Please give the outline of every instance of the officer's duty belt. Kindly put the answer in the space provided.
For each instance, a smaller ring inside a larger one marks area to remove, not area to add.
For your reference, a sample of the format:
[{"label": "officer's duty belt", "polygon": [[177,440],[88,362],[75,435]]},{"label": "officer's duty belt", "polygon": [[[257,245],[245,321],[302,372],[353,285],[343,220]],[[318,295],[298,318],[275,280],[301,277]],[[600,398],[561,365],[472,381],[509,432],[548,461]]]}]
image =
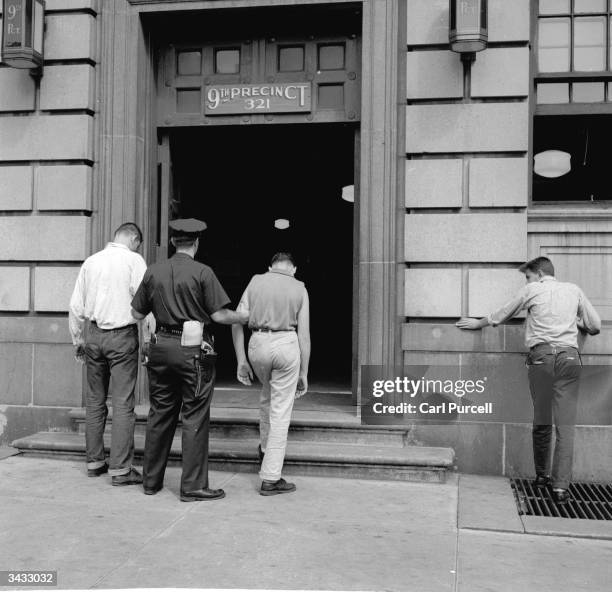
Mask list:
[{"label": "officer's duty belt", "polygon": [[[169,336],[182,337],[183,330],[181,325],[176,326],[159,325],[156,328],[156,333]],[[210,336],[205,327],[202,335],[204,340],[210,342],[211,340]]]},{"label": "officer's duty belt", "polygon": [[182,335],[182,326],[176,326],[160,325],[156,328],[156,332],[166,334],[180,336]]}]

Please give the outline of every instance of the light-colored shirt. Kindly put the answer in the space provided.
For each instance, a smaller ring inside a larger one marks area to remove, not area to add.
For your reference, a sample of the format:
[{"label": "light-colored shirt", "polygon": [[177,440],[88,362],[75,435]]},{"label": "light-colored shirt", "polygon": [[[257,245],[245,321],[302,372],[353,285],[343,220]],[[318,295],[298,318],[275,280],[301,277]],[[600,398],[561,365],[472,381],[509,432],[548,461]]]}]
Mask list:
[{"label": "light-colored shirt", "polygon": [[600,317],[580,288],[572,283],[560,282],[551,276],[544,276],[541,280],[526,284],[515,297],[498,310],[487,317],[489,324],[495,327],[513,317],[523,310],[527,310],[525,338],[526,345],[530,348],[540,343],[558,347],[571,347],[578,348],[578,322],[580,322],[589,333],[596,334],[602,329]]},{"label": "light-colored shirt", "polygon": [[296,279],[288,272],[278,269],[273,269],[267,273],[253,276],[244,292],[237,310],[249,312],[249,329],[267,329],[275,331],[295,330],[299,313],[307,293],[304,283]]},{"label": "light-colored shirt", "polygon": [[146,270],[146,264],[141,255],[130,250],[127,246],[117,243],[111,242],[102,250],[88,257],[81,267],[70,302],[69,325],[73,343],[78,345],[83,343],[83,327],[86,320],[93,321],[102,329],[115,329],[136,323],[131,314],[131,301],[139,286]]}]

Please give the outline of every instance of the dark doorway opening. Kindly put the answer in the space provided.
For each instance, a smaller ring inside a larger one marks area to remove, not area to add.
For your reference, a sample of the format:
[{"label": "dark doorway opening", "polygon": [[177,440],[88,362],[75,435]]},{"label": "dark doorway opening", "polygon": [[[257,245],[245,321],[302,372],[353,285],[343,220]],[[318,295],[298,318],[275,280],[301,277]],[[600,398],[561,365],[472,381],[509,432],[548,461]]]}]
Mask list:
[{"label": "dark doorway opening", "polygon": [[[289,251],[295,256],[298,269],[296,277],[305,282],[310,296],[312,353],[309,377],[312,387],[351,389],[353,342],[353,267],[354,204],[342,199],[343,187],[353,185],[355,174],[355,126],[345,124],[228,126],[175,129],[169,137],[173,172],[173,192],[170,217],[194,217],[205,221],[208,226],[196,258],[213,268],[235,307],[252,275],[266,272],[274,252]],[[216,348],[219,353],[218,384],[235,384],[235,360],[229,327],[215,325],[214,329]],[[277,220],[287,220],[290,226],[284,230],[274,227]]]}]

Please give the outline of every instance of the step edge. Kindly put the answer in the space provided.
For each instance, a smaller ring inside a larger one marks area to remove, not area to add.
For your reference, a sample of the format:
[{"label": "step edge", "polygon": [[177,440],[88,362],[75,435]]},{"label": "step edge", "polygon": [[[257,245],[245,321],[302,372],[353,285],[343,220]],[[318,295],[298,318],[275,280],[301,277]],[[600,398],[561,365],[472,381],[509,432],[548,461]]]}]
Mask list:
[{"label": "step edge", "polygon": [[[295,451],[288,449],[286,456],[287,460],[329,462],[333,464],[359,463],[372,466],[428,466],[451,467],[455,459],[454,450],[446,448],[412,446],[411,450],[415,452],[435,449],[438,458],[425,458],[417,454],[417,458],[403,457],[395,455],[380,455],[372,456],[357,453],[351,458],[349,444],[333,444],[344,452],[339,460],[324,453],[316,451]],[[59,451],[81,452],[85,450],[84,438],[82,434],[71,432],[41,432],[12,441],[11,445],[21,451],[57,449]],[[255,441],[251,439],[251,444],[247,446],[244,440],[228,440],[210,439],[211,458],[255,459],[257,455],[253,445]],[[143,450],[142,437],[137,438],[136,450]],[[244,454],[246,447],[247,451],[254,449],[251,454]],[[308,447],[308,443],[301,442],[300,444]]]},{"label": "step edge", "polygon": [[[323,429],[352,430],[376,433],[403,433],[408,432],[412,429],[413,424],[402,426],[386,426],[363,424],[358,421],[335,419],[330,420],[314,418],[306,418],[296,417],[291,420],[290,427],[310,428]],[[218,425],[232,425],[257,426],[259,423],[259,417],[254,413],[252,417],[238,416],[239,417],[223,416],[217,416],[211,415],[211,424]],[[85,423],[85,414],[80,412],[74,413],[70,411],[69,416],[77,425]],[[148,416],[139,414],[136,417],[136,423],[145,423]],[[110,412],[107,421],[108,424],[112,423],[112,415]],[[178,426],[183,425],[179,419]]]}]

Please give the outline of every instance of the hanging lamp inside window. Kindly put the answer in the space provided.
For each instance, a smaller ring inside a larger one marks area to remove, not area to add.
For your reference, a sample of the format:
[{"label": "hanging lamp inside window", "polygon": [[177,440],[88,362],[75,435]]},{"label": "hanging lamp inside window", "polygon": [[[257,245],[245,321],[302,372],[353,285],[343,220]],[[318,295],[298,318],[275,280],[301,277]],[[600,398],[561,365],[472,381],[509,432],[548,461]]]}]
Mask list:
[{"label": "hanging lamp inside window", "polygon": [[557,178],[563,176],[571,171],[571,154],[563,151],[555,150],[548,150],[536,154],[534,158],[534,172],[539,175],[548,178]]}]

